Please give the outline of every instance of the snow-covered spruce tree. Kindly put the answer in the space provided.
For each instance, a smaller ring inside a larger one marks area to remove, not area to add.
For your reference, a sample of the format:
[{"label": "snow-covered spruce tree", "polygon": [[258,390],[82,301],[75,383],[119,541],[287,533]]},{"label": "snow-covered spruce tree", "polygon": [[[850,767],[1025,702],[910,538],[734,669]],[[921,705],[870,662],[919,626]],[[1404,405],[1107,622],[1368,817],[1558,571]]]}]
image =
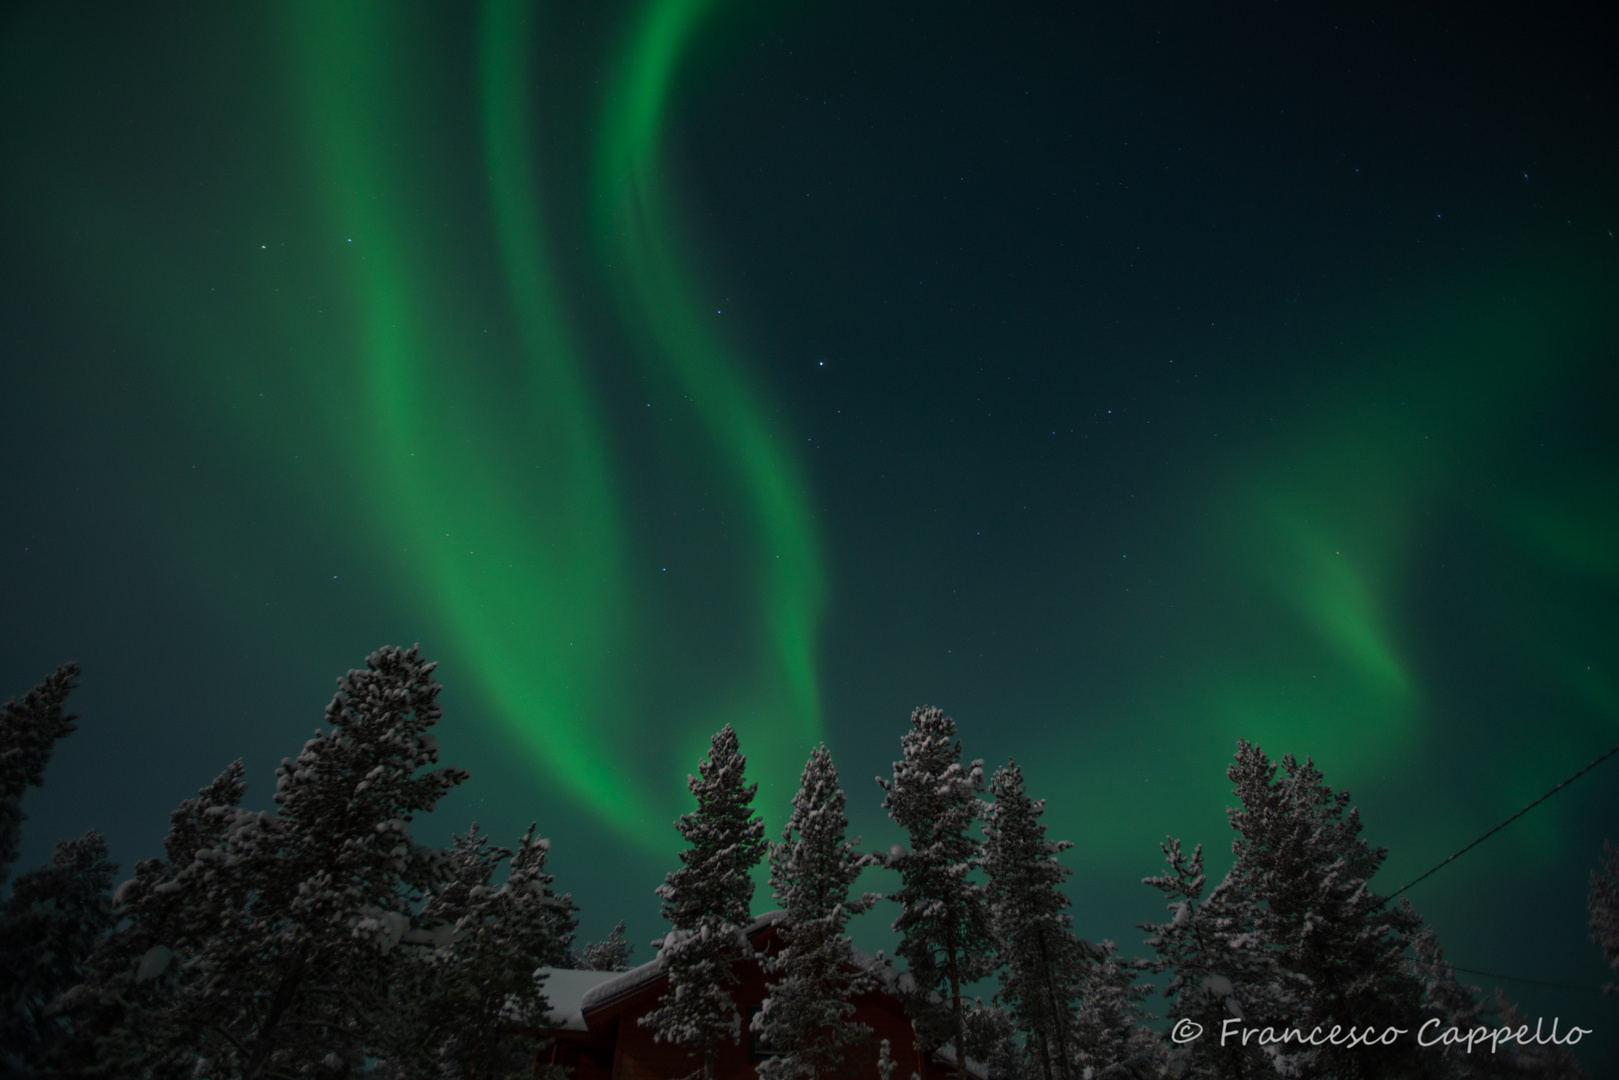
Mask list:
[{"label": "snow-covered spruce tree", "polygon": [[[1591,873],[1592,888],[1589,896],[1590,928],[1592,939],[1601,948],[1610,967],[1619,973],[1619,847],[1605,840],[1603,865],[1600,870]],[[1604,986],[1604,992],[1611,994],[1619,993],[1619,981]]]},{"label": "snow-covered spruce tree", "polygon": [[[1312,761],[1283,756],[1279,770],[1258,747],[1242,740],[1227,772],[1240,805],[1227,813],[1237,834],[1232,880],[1257,903],[1256,928],[1276,952],[1279,966],[1303,979],[1294,1024],[1308,1031],[1316,1025],[1408,1027],[1421,1006],[1422,986],[1402,960],[1421,921],[1406,907],[1387,908],[1386,900],[1371,891],[1369,881],[1386,857],[1387,849],[1370,847],[1360,835],[1362,825],[1347,792],[1334,792]],[[1399,1040],[1392,1046],[1346,1048],[1327,1046],[1299,1055],[1315,1074],[1346,1078],[1399,1076],[1419,1070],[1416,1040]]]},{"label": "snow-covered spruce tree", "polygon": [[1180,1074],[1193,1080],[1225,1080],[1287,1071],[1290,1066],[1277,1048],[1263,1049],[1234,1042],[1223,1046],[1217,1037],[1223,1022],[1234,1017],[1247,1026],[1288,1026],[1296,1014],[1301,980],[1279,969],[1276,955],[1256,928],[1258,914],[1256,902],[1229,875],[1204,898],[1206,881],[1201,844],[1187,858],[1178,839],[1168,838],[1161,846],[1168,864],[1166,874],[1142,879],[1166,896],[1171,919],[1161,924],[1141,924],[1156,955],[1153,971],[1172,973],[1164,991],[1171,1021],[1191,1021],[1205,1034],[1171,1051]]},{"label": "snow-covered spruce tree", "polygon": [[656,892],[663,900],[662,913],[674,928],[661,943],[658,960],[669,978],[668,988],[656,1007],[639,1021],[660,1041],[678,1044],[702,1059],[705,1080],[714,1080],[716,1058],[723,1040],[740,1041],[741,1019],[730,990],[736,983],[735,964],[752,952],[745,936],[754,886],[750,873],[765,853],[764,824],[750,809],[758,785],[745,784],[745,762],[734,730],[728,725],[713,736],[709,757],[699,764],[700,775],[687,778],[698,809],[681,817],[676,827],[690,846],[679,855],[684,866],[670,873]]},{"label": "snow-covered spruce tree", "polygon": [[965,1077],[963,988],[994,971],[994,939],[982,885],[971,879],[981,862],[980,843],[971,831],[985,810],[978,796],[984,786],[981,760],[963,766],[954,721],[937,708],[923,706],[913,711],[910,730],[901,738],[903,759],[895,762],[892,780],[877,779],[887,793],[882,805],[909,836],[910,850],[890,857],[887,864],[901,874],[902,888],[889,896],[903,907],[892,927],[903,937],[895,952],[906,960],[915,989],[906,997],[921,1051],[930,1051],[951,1040],[958,1051],[958,1073]]},{"label": "snow-covered spruce tree", "polygon": [[0,705],[0,884],[5,881],[11,865],[18,858],[22,822],[27,818],[19,806],[27,786],[40,786],[56,741],[74,730],[74,717],[65,713],[62,706],[74,686],[79,672],[76,663],[63,665],[32,689],[19,701],[11,699]]},{"label": "snow-covered spruce tree", "polygon": [[625,922],[621,920],[614,927],[607,938],[598,942],[587,942],[577,957],[576,968],[606,972],[621,972],[629,969],[628,959],[633,951],[633,946],[627,939]]},{"label": "snow-covered spruce tree", "polygon": [[126,1075],[162,1077],[182,1062],[196,1075],[253,1080],[289,1075],[357,1075],[381,1032],[402,958],[397,946],[412,926],[414,900],[443,878],[443,854],[417,847],[407,826],[468,775],[453,767],[422,771],[438,759],[437,742],[428,730],[440,718],[439,685],[416,649],[383,648],[344,678],[325,714],[330,725],[277,769],[276,813],[251,813],[236,808],[241,774],[228,772],[198,802],[177,812],[167,866],[144,864],[119,891],[121,910],[131,916],[129,949],[147,944],[135,973],[103,968],[103,986],[85,988],[90,1006],[105,1009],[120,979],[137,984],[117,1029],[107,1033],[108,1047],[148,1044]]},{"label": "snow-covered spruce tree", "polygon": [[1105,940],[1100,945],[1097,958],[1087,970],[1080,1008],[1074,1019],[1072,1040],[1076,1075],[1087,1080],[1104,1077],[1138,1080],[1162,1076],[1167,1059],[1158,1035],[1145,1025],[1152,1018],[1139,1004],[1153,988],[1138,982],[1139,975],[1151,965],[1144,961],[1120,959],[1114,942]]},{"label": "snow-covered spruce tree", "polygon": [[753,1025],[770,1045],[786,1052],[767,1059],[757,1067],[761,1080],[791,1080],[803,1076],[818,1080],[841,1073],[852,1048],[870,1042],[870,1026],[851,1021],[853,997],[874,987],[874,980],[856,961],[852,943],[843,929],[851,916],[868,910],[881,896],[871,892],[851,901],[848,891],[873,858],[856,853],[856,841],[847,841],[846,797],[825,743],[817,746],[806,763],[781,842],[770,845],[770,883],[785,917],[778,925],[784,948],[768,960],[769,994]]},{"label": "snow-covered spruce tree", "polygon": [[77,1071],[90,1064],[85,1044],[66,1017],[58,1016],[53,1007],[59,996],[82,980],[82,964],[112,926],[111,884],[117,868],[107,860],[105,841],[93,830],[79,839],[59,842],[51,864],[19,876],[0,911],[0,1076],[47,1075]]},{"label": "snow-covered spruce tree", "polygon": [[987,877],[986,895],[1003,972],[998,997],[1025,1036],[1026,1050],[1045,1080],[1068,1080],[1073,1075],[1069,1028],[1093,954],[1092,947],[1072,934],[1068,899],[1059,889],[1071,872],[1057,861],[1059,854],[1073,845],[1045,839],[1045,827],[1039,820],[1045,803],[1028,797],[1021,771],[1015,762],[996,771],[989,786],[994,797],[986,818],[983,864]]},{"label": "snow-covered spruce tree", "polygon": [[[559,966],[568,958],[576,919],[571,897],[552,892],[553,876],[544,871],[549,844],[531,825],[514,850],[491,846],[474,824],[467,834],[455,836],[448,879],[435,887],[417,918],[417,928],[405,934],[400,948],[405,957],[386,1016],[387,1037],[380,1049],[379,1075],[416,1078],[442,1072],[468,1078],[516,1075],[528,1071],[547,1009],[540,966]],[[511,862],[504,883],[494,883],[499,865]]]}]

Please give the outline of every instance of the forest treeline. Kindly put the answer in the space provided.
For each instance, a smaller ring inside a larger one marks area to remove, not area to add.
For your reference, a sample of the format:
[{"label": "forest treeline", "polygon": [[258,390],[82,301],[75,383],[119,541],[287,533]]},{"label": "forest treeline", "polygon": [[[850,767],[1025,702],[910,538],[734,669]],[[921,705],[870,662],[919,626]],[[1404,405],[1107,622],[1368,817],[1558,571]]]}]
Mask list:
[{"label": "forest treeline", "polygon": [[[1458,981],[1433,932],[1405,899],[1392,904],[1369,886],[1387,852],[1366,842],[1348,793],[1334,790],[1315,766],[1241,742],[1230,765],[1235,864],[1211,889],[1200,848],[1166,839],[1162,872],[1144,880],[1165,898],[1164,922],[1142,925],[1149,955],[1133,958],[1075,934],[1060,856],[1070,845],[1050,838],[1015,762],[986,775],[981,761],[965,761],[952,719],[926,706],[914,711],[882,803],[909,841],[885,854],[863,853],[847,835],[846,797],[826,746],[812,750],[782,839],[767,841],[735,731],[722,728],[689,783],[697,806],[676,824],[687,846],[658,891],[671,930],[657,945],[669,992],[641,1022],[691,1054],[697,1073],[712,1080],[718,1047],[746,1036],[731,992],[738,963],[759,959],[771,993],[752,1025],[776,1054],[759,1063],[760,1080],[893,1079],[894,1059],[853,1016],[852,997],[878,986],[879,966],[903,962],[897,981],[921,1048],[960,1047],[986,1080],[1098,1080],[1103,1077],[1498,1078],[1582,1076],[1567,1044],[1521,1034],[1525,1022],[1498,991],[1492,1000]],[[244,810],[240,760],[173,811],[162,851],[121,882],[98,832],[58,843],[51,864],[15,877],[0,900],[0,1076],[144,1078],[498,1078],[558,1071],[544,1062],[545,968],[625,969],[631,951],[621,922],[606,941],[576,945],[577,909],[545,869],[549,844],[532,826],[510,848],[494,844],[473,825],[447,849],[416,843],[410,825],[469,775],[438,763],[439,682],[417,649],[382,648],[341,680],[321,730],[277,769],[273,812]],[[76,727],[65,706],[79,672],[67,664],[0,712],[0,886],[19,855],[25,789],[41,785],[54,744]],[[1619,850],[1610,847],[1591,894],[1592,936],[1619,970]],[[754,870],[764,860],[780,918],[781,951],[756,959],[742,930],[752,918]],[[846,923],[886,899],[897,909],[895,958],[866,957],[852,947]],[[896,892],[850,894],[862,871],[877,864],[898,873]],[[1168,1013],[1155,1027],[1143,1004],[1158,987]]]}]

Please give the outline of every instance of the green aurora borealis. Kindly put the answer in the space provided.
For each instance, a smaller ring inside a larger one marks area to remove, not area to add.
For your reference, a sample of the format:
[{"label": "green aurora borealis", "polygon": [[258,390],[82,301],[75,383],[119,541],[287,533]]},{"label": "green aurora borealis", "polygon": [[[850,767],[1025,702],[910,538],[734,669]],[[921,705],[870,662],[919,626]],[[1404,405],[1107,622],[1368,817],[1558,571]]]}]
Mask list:
[{"label": "green aurora borealis", "polygon": [[627,43],[609,92],[593,180],[599,217],[595,224],[603,256],[621,270],[612,275],[620,310],[645,340],[638,351],[665,365],[704,429],[701,444],[684,449],[717,456],[728,464],[729,482],[740,489],[753,541],[740,575],[756,598],[749,618],[766,644],[752,671],[744,671],[716,707],[708,707],[701,729],[680,740],[687,757],[704,750],[716,720],[732,723],[753,748],[752,759],[770,782],[791,790],[802,767],[803,748],[821,738],[814,644],[820,630],[823,584],[819,544],[798,466],[772,426],[759,393],[748,385],[744,366],[721,335],[709,328],[705,303],[693,291],[664,189],[660,149],[667,96],[682,48],[712,4],[705,0],[680,0],[648,6]]},{"label": "green aurora borealis", "polygon": [[[1399,10],[1298,12],[898,5],[745,5],[733,0],[623,0],[582,8],[504,0],[461,6],[301,2],[216,8],[16,5],[0,20],[5,370],[7,696],[70,656],[85,666],[81,727],[29,804],[29,852],[95,824],[126,866],[156,844],[168,810],[239,754],[262,800],[271,765],[308,735],[334,677],[382,642],[422,643],[446,685],[445,758],[475,773],[431,828],[460,830],[472,816],[503,837],[537,817],[593,937],[624,916],[646,938],[695,760],[721,723],[735,724],[774,832],[811,745],[828,740],[868,843],[894,839],[868,776],[887,770],[910,707],[928,701],[956,716],[972,757],[1019,760],[1055,834],[1074,840],[1076,924],[1135,952],[1165,832],[1227,852],[1225,762],[1239,736],[1314,759],[1357,799],[1393,890],[1619,741],[1619,488],[1616,92],[1582,8],[1526,25]],[[1458,964],[1588,986],[1605,978],[1580,910],[1603,836],[1619,840],[1619,765],[1608,764],[1411,894]],[[1605,1001],[1516,986],[1536,1010],[1580,1016],[1619,1046]]]},{"label": "green aurora borealis", "polygon": [[[759,629],[759,641],[686,710],[666,712],[652,731],[642,730],[614,672],[678,650],[679,618],[649,618],[625,582],[626,529],[616,502],[615,456],[550,257],[529,99],[534,10],[525,4],[488,3],[479,10],[476,63],[479,132],[488,183],[489,243],[497,249],[505,286],[498,309],[513,337],[495,381],[468,378],[465,351],[448,341],[471,299],[448,300],[436,267],[455,257],[424,244],[409,224],[435,215],[431,182],[415,179],[411,160],[435,156],[429,133],[404,121],[412,94],[411,59],[427,53],[426,29],[382,7],[305,4],[285,27],[311,175],[320,177],[330,229],[355,245],[341,284],[352,299],[354,359],[316,351],[320,369],[352,367],[352,407],[329,419],[342,458],[365,466],[365,514],[437,622],[453,631],[487,698],[538,767],[626,838],[665,847],[649,824],[669,815],[683,791],[669,782],[666,765],[701,750],[717,716],[753,736],[756,767],[782,785],[797,776],[797,747],[821,736],[813,662],[823,571],[798,469],[769,430],[760,397],[720,336],[686,313],[695,309],[658,183],[658,113],[683,32],[699,12],[654,7],[628,47],[620,78],[628,108],[606,110],[594,183],[602,212],[593,237],[605,262],[626,268],[608,281],[628,325],[641,331],[628,346],[636,361],[669,373],[702,422],[702,434],[670,438],[666,453],[718,462],[716,482],[734,490],[745,509],[747,559],[737,616]],[[628,741],[651,743],[646,769],[624,769]]]}]

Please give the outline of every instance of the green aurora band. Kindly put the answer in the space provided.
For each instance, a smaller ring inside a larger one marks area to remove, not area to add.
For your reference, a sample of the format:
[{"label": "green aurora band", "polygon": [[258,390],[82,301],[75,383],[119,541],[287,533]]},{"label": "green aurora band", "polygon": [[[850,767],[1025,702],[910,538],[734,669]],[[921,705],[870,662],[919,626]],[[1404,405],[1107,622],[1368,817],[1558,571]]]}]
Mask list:
[{"label": "green aurora band", "polygon": [[[824,605],[824,573],[804,478],[767,423],[761,393],[749,383],[745,365],[712,329],[711,306],[694,294],[691,274],[677,239],[660,150],[669,97],[680,54],[714,4],[711,0],[657,0],[646,5],[621,56],[602,127],[595,183],[598,240],[621,308],[644,335],[640,353],[668,366],[707,430],[712,452],[733,465],[752,511],[757,537],[751,574],[760,597],[769,649],[762,678],[708,726],[730,721],[737,729],[765,791],[790,792],[821,727],[814,647]],[[707,731],[693,731],[687,741],[687,758],[706,745]]]},{"label": "green aurora band", "polygon": [[566,788],[627,835],[641,835],[651,810],[599,741],[611,683],[606,673],[615,619],[621,615],[620,540],[603,437],[558,305],[544,253],[524,104],[525,9],[517,5],[488,5],[480,34],[481,92],[493,214],[523,356],[515,386],[502,387],[435,342],[431,320],[449,321],[432,300],[441,290],[404,224],[430,215],[422,193],[399,189],[389,178],[415,175],[417,165],[394,150],[408,99],[400,13],[384,5],[304,6],[293,39],[306,48],[307,118],[319,172],[332,178],[337,217],[367,252],[354,277],[362,328],[365,414],[350,449],[377,479],[375,516],[402,544],[406,572],[456,635],[458,651],[501,716]]},{"label": "green aurora band", "polygon": [[668,365],[708,426],[712,453],[737,464],[737,483],[749,494],[756,524],[755,576],[769,647],[743,685],[718,688],[719,703],[663,719],[684,729],[661,734],[679,748],[672,773],[649,792],[624,765],[623,740],[636,738],[634,703],[625,700],[612,673],[649,659],[625,654],[646,637],[622,632],[633,616],[624,583],[625,546],[610,451],[579,349],[571,339],[547,250],[527,64],[536,23],[532,4],[490,0],[481,9],[478,38],[478,86],[493,225],[522,356],[521,375],[501,385],[446,342],[453,316],[438,305],[442,259],[423,249],[409,224],[434,217],[427,183],[407,184],[421,166],[411,155],[409,59],[422,51],[407,21],[386,5],[303,5],[290,35],[300,53],[305,122],[317,175],[327,178],[336,223],[356,238],[353,287],[360,318],[363,423],[346,416],[349,458],[376,479],[371,517],[401,550],[402,568],[456,638],[456,650],[503,721],[554,778],[623,836],[661,850],[668,840],[653,824],[679,804],[685,771],[720,723],[735,724],[767,789],[787,790],[820,728],[813,649],[821,610],[822,572],[801,475],[769,430],[759,396],[723,343],[702,325],[667,223],[670,211],[656,181],[660,110],[680,43],[700,11],[691,4],[654,4],[609,101],[624,96],[635,108],[610,111],[603,135],[601,182],[610,210],[605,244],[627,270],[612,283],[629,314],[650,330],[640,354],[652,365]]}]

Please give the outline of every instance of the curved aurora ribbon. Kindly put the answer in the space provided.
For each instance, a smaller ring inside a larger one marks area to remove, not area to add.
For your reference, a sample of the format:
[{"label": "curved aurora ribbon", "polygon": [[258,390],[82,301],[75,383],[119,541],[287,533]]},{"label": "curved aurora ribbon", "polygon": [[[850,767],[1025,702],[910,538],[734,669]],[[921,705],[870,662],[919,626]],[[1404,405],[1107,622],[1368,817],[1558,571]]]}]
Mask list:
[{"label": "curved aurora ribbon", "polygon": [[347,435],[351,457],[369,465],[377,514],[389,541],[400,541],[406,577],[455,635],[455,652],[473,673],[507,725],[566,789],[626,836],[646,836],[647,801],[616,763],[602,726],[612,715],[610,656],[621,600],[621,546],[603,434],[546,265],[525,102],[527,6],[493,1],[483,8],[480,30],[480,100],[494,221],[521,357],[503,381],[478,370],[470,348],[444,343],[455,320],[439,308],[446,271],[410,224],[428,219],[429,194],[413,184],[419,170],[406,149],[418,135],[408,127],[408,25],[396,8],[378,4],[302,5],[294,35],[303,63],[304,111],[320,174],[331,182],[336,217],[357,240],[353,277],[361,319],[362,409]]},{"label": "curved aurora ribbon", "polygon": [[724,718],[741,732],[756,779],[791,792],[803,760],[820,732],[820,710],[815,661],[815,638],[823,605],[824,575],[802,476],[767,424],[759,392],[750,385],[744,365],[712,328],[711,307],[694,293],[666,192],[660,152],[662,131],[677,61],[690,36],[714,4],[711,0],[654,0],[644,6],[619,63],[607,100],[596,161],[597,240],[621,306],[644,337],[642,352],[672,373],[703,423],[714,450],[732,465],[751,506],[758,541],[753,571],[761,594],[774,678],[767,678],[746,702],[687,737],[693,748],[706,744],[707,734]]},{"label": "curved aurora ribbon", "polygon": [[[565,325],[542,218],[528,68],[536,22],[533,6],[513,0],[486,0],[477,25],[479,110],[489,201],[519,362],[493,369],[454,335],[460,312],[442,306],[456,286],[444,242],[409,224],[435,218],[436,200],[420,162],[438,148],[413,101],[412,71],[430,62],[423,31],[395,9],[376,4],[300,6],[293,31],[313,160],[343,234],[355,237],[350,272],[359,319],[358,409],[333,413],[345,457],[370,469],[366,491],[385,546],[397,550],[409,582],[454,636],[453,651],[509,728],[563,787],[623,836],[662,849],[667,838],[648,829],[665,797],[648,792],[622,751],[643,721],[620,672],[652,658],[623,654],[625,640],[659,642],[682,628],[630,629],[624,541],[608,447],[582,359]],[[742,365],[700,321],[657,179],[659,125],[678,49],[706,4],[654,4],[633,38],[617,96],[605,123],[598,178],[616,296],[644,333],[642,355],[657,371],[671,371],[705,423],[708,443],[683,449],[735,464],[734,480],[751,510],[751,567],[766,647],[728,685],[705,688],[718,702],[659,717],[677,752],[652,764],[677,781],[713,729],[729,721],[744,735],[755,779],[787,791],[820,727],[813,644],[822,604],[823,574],[801,475],[773,435]]]}]

